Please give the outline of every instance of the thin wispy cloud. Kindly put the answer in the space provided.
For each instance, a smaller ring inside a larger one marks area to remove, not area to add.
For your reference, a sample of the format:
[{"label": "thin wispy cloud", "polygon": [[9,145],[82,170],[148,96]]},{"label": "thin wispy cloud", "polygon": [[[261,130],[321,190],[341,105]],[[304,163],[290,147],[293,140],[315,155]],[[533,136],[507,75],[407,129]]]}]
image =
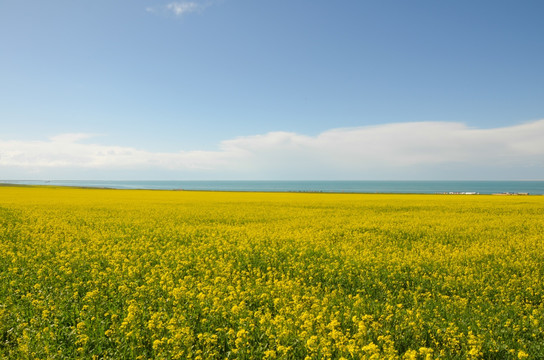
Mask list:
[{"label": "thin wispy cloud", "polygon": [[166,6],[167,9],[177,16],[179,16],[183,15],[187,13],[195,12],[201,8],[198,3],[192,2],[174,2],[167,5]]},{"label": "thin wispy cloud", "polygon": [[172,2],[165,5],[154,7],[150,7],[146,8],[146,11],[152,13],[157,13],[170,14],[179,17],[186,15],[186,14],[198,12],[202,11],[211,5],[211,2],[201,3],[193,1],[175,1],[177,2]]},{"label": "thin wispy cloud", "polygon": [[332,129],[315,136],[286,132],[275,132],[226,140],[220,143],[218,151],[205,151],[153,152],[132,147],[97,144],[85,134],[63,134],[41,141],[11,140],[0,140],[0,169],[5,174],[19,172],[54,174],[57,169],[124,170],[143,170],[156,169],[190,177],[205,178],[299,179],[373,179],[462,178],[544,178],[544,119],[515,126],[487,129],[470,128],[461,123],[447,122],[419,122],[395,123],[366,127]]},{"label": "thin wispy cloud", "polygon": [[51,137],[50,140],[54,142],[63,143],[71,143],[86,139],[93,138],[97,136],[97,134],[79,133],[70,133],[66,134],[62,134]]}]

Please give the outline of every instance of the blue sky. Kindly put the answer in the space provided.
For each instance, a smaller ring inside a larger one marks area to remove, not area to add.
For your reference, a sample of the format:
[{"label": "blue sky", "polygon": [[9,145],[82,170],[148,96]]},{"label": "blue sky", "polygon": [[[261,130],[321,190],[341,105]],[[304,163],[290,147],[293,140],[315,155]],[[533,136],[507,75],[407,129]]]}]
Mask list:
[{"label": "blue sky", "polygon": [[0,0],[0,179],[455,179],[544,179],[544,26],[542,1],[273,1],[225,0],[181,1],[107,0],[80,1]]}]

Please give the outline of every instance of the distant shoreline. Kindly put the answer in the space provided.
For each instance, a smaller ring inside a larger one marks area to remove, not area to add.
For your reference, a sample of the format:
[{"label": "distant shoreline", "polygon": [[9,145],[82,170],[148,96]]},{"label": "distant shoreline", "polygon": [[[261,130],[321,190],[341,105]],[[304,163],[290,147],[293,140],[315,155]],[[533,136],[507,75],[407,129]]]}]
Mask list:
[{"label": "distant shoreline", "polygon": [[[148,190],[204,192],[275,193],[346,194],[393,194],[444,195],[483,195],[506,196],[533,196],[544,195],[544,181],[474,181],[334,181],[199,181],[53,181],[21,181],[0,180],[0,187],[52,187],[82,189],[121,190]],[[486,184],[492,184],[487,188],[483,187],[485,191],[454,191],[431,189],[438,185],[445,186],[444,183],[453,186],[477,184],[481,187]],[[516,191],[510,190],[498,190],[494,187],[499,183],[520,185],[529,182],[538,185],[536,192],[527,191],[522,189]],[[341,188],[347,184],[353,188]],[[322,189],[314,188],[318,185],[322,185]],[[412,189],[407,189],[408,185],[414,186]],[[428,189],[423,185],[431,185]],[[386,186],[379,187],[383,182]],[[353,187],[360,184],[360,188]],[[371,189],[370,185],[376,187]]]}]

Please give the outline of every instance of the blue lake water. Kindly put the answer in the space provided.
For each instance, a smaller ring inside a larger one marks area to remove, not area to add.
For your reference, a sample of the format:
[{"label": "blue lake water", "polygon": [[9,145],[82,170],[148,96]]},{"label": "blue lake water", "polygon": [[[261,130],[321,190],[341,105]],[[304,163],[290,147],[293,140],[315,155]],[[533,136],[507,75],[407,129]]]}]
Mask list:
[{"label": "blue lake water", "polygon": [[5,180],[0,182],[5,183],[36,185],[46,185],[127,189],[181,190],[229,191],[268,192],[307,192],[356,193],[420,193],[424,194],[441,193],[477,193],[482,194],[505,193],[528,193],[534,195],[544,195],[544,181],[103,181],[81,180],[56,180],[52,181],[38,180],[29,181],[21,180]]}]

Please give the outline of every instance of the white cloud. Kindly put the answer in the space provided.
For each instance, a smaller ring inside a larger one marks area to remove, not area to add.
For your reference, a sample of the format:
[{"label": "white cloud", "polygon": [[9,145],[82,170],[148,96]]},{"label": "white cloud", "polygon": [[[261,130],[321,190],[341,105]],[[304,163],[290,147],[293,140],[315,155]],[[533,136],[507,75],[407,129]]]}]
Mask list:
[{"label": "white cloud", "polygon": [[426,122],[396,123],[364,127],[332,129],[315,136],[310,136],[288,132],[275,132],[226,140],[220,143],[218,151],[152,152],[137,148],[93,143],[88,134],[62,134],[43,141],[0,140],[0,167],[4,173],[16,169],[30,173],[54,174],[59,169],[65,171],[83,169],[105,173],[109,171],[137,171],[141,173],[159,171],[196,178],[298,179],[411,179],[430,178],[483,179],[498,178],[509,179],[532,178],[544,178],[544,119],[524,124],[500,128],[484,129],[470,128],[461,123],[443,122]]}]

